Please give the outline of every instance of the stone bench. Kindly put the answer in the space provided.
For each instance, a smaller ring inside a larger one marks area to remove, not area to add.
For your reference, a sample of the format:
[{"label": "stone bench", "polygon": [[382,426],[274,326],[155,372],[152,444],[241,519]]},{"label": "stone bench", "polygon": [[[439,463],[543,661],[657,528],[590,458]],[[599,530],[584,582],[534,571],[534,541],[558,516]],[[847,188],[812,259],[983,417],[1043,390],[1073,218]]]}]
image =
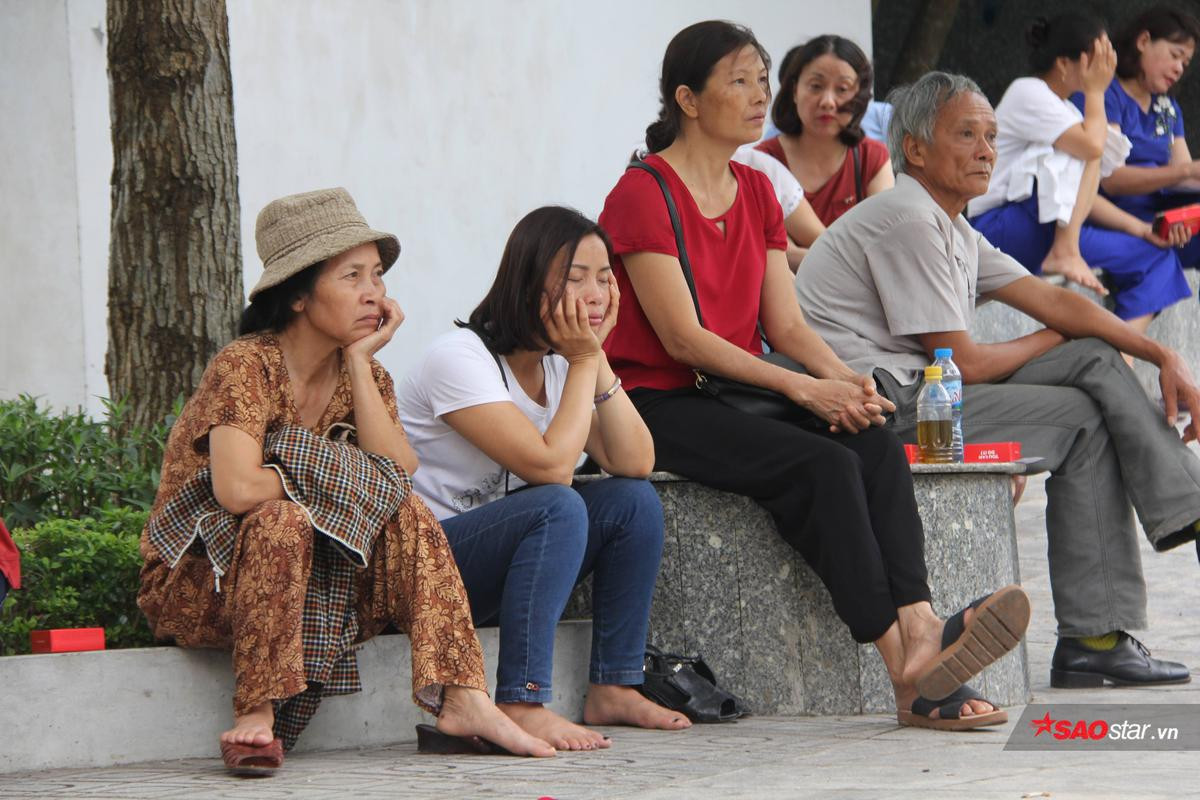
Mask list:
[{"label": "stone bench", "polygon": [[[230,726],[234,680],[228,651],[157,647],[105,651],[0,657],[0,687],[4,687],[0,711],[0,773],[52,768],[93,767],[180,758],[210,758],[219,765],[218,735]],[[406,635],[377,635],[359,649],[359,663],[364,690],[358,694],[326,698],[297,745],[296,752],[380,746],[415,740],[414,724],[434,721],[411,701],[410,641]],[[555,641],[553,709],[571,718],[581,718],[586,688],[591,634],[590,621],[559,624]],[[493,688],[498,650],[498,628],[479,629],[489,683]]]},{"label": "stone bench", "polygon": [[[662,500],[666,522],[664,554],[651,612],[649,641],[665,651],[703,655],[725,687],[744,698],[757,714],[826,715],[894,712],[894,701],[884,664],[873,646],[858,646],[836,615],[826,589],[802,558],[779,537],[771,517],[749,498],[713,490],[666,472],[650,476]],[[1015,525],[1010,497],[1010,475],[1024,470],[1020,464],[913,465],[916,498],[925,529],[927,561],[935,611],[944,617],[1000,585],[1019,581]],[[1002,705],[1025,704],[1031,696],[1024,644],[991,666],[973,683],[987,697]],[[568,608],[569,616],[589,616],[589,585],[579,587]]]}]

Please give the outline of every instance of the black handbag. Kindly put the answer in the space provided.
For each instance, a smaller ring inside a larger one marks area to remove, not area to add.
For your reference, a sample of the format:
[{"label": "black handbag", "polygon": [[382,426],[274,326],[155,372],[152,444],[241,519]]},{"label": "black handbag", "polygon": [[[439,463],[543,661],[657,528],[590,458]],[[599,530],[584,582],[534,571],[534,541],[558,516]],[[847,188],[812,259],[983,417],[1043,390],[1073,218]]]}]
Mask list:
[{"label": "black handbag", "polygon": [[[776,419],[809,418],[822,427],[826,425],[811,412],[798,405],[786,396],[772,390],[694,369],[696,389],[727,406],[755,415]],[[681,267],[691,295],[699,325],[705,326],[692,271],[684,240],[682,226],[674,199],[662,175],[653,167],[642,160],[635,158],[628,166],[646,171],[655,178],[664,197],[673,229]],[[757,357],[772,364],[798,373],[807,374],[805,367],[784,354],[773,351]]]}]

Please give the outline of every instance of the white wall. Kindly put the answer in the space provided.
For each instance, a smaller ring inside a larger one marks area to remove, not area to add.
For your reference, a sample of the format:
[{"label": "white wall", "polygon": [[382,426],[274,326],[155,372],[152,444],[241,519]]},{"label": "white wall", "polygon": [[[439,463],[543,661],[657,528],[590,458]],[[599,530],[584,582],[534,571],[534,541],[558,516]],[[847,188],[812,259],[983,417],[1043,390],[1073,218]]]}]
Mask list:
[{"label": "white wall", "polygon": [[78,404],[83,401],[84,383],[82,358],[81,291],[73,122],[66,9],[62,2],[34,3],[19,0],[1,0],[0,5],[0,169],[0,345],[0,392],[7,397],[22,391],[43,394],[57,402]]},{"label": "white wall", "polygon": [[[741,0],[736,4],[697,0],[614,0],[590,4],[557,0],[355,0],[228,0],[247,290],[262,274],[253,239],[255,214],[271,199],[289,193],[342,184],[353,194],[371,225],[397,233],[404,249],[387,282],[407,313],[407,322],[380,358],[398,377],[426,343],[474,306],[489,285],[508,233],[523,213],[546,203],[567,203],[594,217],[657,108],[657,78],[665,45],[677,30],[700,19],[727,17],[751,26],[774,57],[817,32],[836,32],[853,38],[871,52],[869,0]],[[80,404],[103,389],[109,190],[111,167],[103,36],[104,0],[0,0],[0,109],[10,124],[0,128],[0,239],[5,242],[0,291],[0,397],[26,391],[44,394],[56,404]],[[68,312],[60,320],[29,300],[40,292]],[[30,349],[15,341],[26,330],[40,343]]]}]

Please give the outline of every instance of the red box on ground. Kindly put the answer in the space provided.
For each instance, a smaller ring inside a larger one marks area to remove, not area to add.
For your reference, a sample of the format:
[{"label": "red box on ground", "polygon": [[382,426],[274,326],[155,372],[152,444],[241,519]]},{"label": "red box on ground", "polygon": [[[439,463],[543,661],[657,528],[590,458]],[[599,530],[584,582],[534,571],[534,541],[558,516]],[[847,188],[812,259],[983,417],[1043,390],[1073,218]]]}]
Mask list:
[{"label": "red box on ground", "polygon": [[1019,461],[1021,454],[1020,442],[1001,442],[997,443],[965,444],[964,449],[964,462],[969,463],[1003,463]]},{"label": "red box on ground", "polygon": [[104,628],[91,628],[36,630],[31,632],[31,647],[34,654],[105,650]]},{"label": "red box on ground", "polygon": [[1187,226],[1193,235],[1200,232],[1200,204],[1192,204],[1164,211],[1156,215],[1154,222],[1154,232],[1161,238],[1168,238],[1169,230],[1173,225],[1181,223]]}]

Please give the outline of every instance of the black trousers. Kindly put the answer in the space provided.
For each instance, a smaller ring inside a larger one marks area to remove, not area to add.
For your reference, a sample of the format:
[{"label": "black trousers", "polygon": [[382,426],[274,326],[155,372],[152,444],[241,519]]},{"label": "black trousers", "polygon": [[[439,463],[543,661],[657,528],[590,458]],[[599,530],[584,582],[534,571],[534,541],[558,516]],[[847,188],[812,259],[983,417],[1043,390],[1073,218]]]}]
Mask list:
[{"label": "black trousers", "polygon": [[858,643],[874,642],[897,620],[896,607],[931,599],[924,556],[923,528],[916,508],[909,465],[898,437],[882,427],[855,434],[832,434],[811,413],[799,408],[794,420],[778,421],[733,410],[690,387],[676,390],[635,389],[630,395],[654,438],[657,469],[670,471],[709,487],[751,497],[771,514],[783,539],[800,553],[829,590],[835,610]]}]

